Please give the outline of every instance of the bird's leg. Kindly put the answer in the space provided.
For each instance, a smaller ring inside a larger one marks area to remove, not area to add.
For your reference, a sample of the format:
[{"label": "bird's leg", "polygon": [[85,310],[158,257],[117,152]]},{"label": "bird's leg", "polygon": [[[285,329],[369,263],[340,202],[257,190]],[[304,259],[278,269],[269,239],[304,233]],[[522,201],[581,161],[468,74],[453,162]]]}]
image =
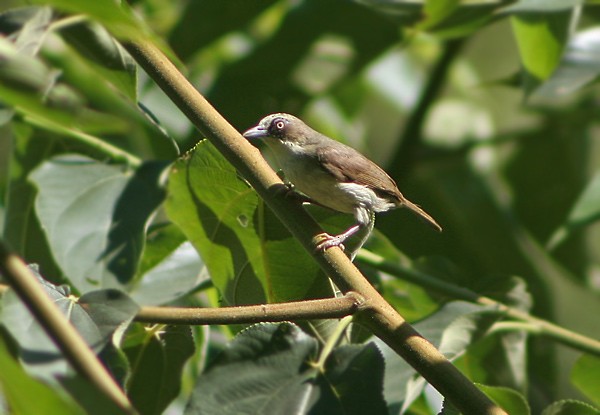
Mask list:
[{"label": "bird's leg", "polygon": [[335,246],[339,246],[343,250],[345,249],[343,243],[347,239],[354,234],[360,229],[361,225],[355,225],[343,233],[338,235],[333,236],[326,233],[320,234],[316,236],[319,238],[316,248],[317,251],[322,251]]},{"label": "bird's leg", "polygon": [[321,240],[317,243],[316,250],[320,251],[325,250],[334,246],[338,246],[343,250],[345,249],[343,243],[347,239],[362,229],[366,229],[365,235],[362,238],[356,248],[355,247],[349,256],[352,261],[359,249],[364,245],[371,233],[374,227],[375,217],[375,213],[373,210],[367,209],[361,206],[355,209],[355,216],[358,220],[358,224],[353,226],[343,233],[338,235],[333,236],[326,233],[318,235],[316,236]]},{"label": "bird's leg", "polygon": [[353,261],[355,257],[358,252],[366,242],[370,236],[374,228],[375,220],[375,212],[371,210],[369,213],[369,222],[363,227],[367,230],[357,246],[353,250],[349,255],[351,261]]}]

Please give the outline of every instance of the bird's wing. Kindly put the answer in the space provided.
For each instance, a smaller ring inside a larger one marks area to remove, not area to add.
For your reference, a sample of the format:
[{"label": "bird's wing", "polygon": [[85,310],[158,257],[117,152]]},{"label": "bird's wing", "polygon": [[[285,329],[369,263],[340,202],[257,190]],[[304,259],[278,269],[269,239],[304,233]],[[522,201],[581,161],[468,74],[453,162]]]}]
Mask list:
[{"label": "bird's wing", "polygon": [[399,190],[393,179],[381,168],[373,162],[352,148],[347,146],[337,146],[333,147],[324,147],[317,150],[317,155],[321,166],[338,180],[344,182],[352,182],[369,187],[382,196],[386,195],[395,199],[400,206],[403,206],[420,216],[430,223],[438,231],[442,230],[441,226],[426,212],[419,206],[406,199]]},{"label": "bird's wing", "polygon": [[338,180],[342,182],[351,182],[363,185],[379,192],[385,193],[402,201],[404,199],[393,179],[381,168],[376,164],[352,148],[344,145],[334,147],[328,146],[317,149],[317,157],[324,169],[331,174]]}]

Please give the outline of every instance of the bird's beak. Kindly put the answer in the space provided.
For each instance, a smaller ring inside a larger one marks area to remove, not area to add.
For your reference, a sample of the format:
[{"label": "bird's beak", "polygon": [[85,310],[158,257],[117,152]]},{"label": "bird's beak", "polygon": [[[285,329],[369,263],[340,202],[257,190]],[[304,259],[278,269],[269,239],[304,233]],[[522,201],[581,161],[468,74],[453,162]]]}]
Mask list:
[{"label": "bird's beak", "polygon": [[250,139],[255,139],[267,137],[267,130],[263,127],[259,125],[252,128],[243,133],[243,137]]}]

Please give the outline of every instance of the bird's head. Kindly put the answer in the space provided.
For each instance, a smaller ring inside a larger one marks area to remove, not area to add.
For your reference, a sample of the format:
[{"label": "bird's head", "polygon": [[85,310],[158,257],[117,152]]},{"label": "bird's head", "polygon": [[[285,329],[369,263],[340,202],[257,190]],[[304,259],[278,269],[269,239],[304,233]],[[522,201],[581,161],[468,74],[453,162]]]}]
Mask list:
[{"label": "bird's head", "polygon": [[299,119],[292,115],[284,113],[276,113],[267,116],[262,119],[259,124],[243,133],[244,137],[249,139],[270,138],[278,139],[283,142],[295,142],[299,143],[306,139],[308,132],[312,130]]}]

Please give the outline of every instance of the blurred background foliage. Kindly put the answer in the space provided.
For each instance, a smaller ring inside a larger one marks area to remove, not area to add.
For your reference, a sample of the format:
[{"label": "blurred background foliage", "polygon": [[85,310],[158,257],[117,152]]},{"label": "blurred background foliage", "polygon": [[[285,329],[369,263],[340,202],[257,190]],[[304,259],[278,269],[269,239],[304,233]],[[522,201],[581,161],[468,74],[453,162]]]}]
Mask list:
[{"label": "blurred background foliage", "polygon": [[[111,0],[92,5],[66,0],[32,2],[57,7],[29,7],[30,3],[8,0],[0,5],[0,102],[0,206],[4,237],[29,263],[37,263],[46,278],[58,282],[73,278],[54,246],[68,234],[49,232],[43,222],[55,220],[32,209],[37,190],[51,186],[39,166],[58,154],[79,153],[89,157],[85,162],[123,162],[134,166],[142,160],[171,161],[194,146],[202,136],[102,28],[123,37],[152,36],[169,53],[190,80],[230,123],[242,132],[270,112],[290,112],[320,131],[356,148],[390,171],[405,195],[422,206],[444,226],[439,235],[402,211],[379,216],[376,226],[381,235],[366,248],[380,249],[385,237],[421,270],[488,295],[505,293],[507,281],[516,276],[524,280],[533,300],[533,313],[591,337],[598,337],[600,308],[600,178],[600,127],[598,119],[600,92],[595,82],[600,72],[600,14],[597,2],[580,0],[460,1],[225,0],[196,1],[132,0],[130,10],[141,19],[132,19],[128,8],[118,14]],[[577,353],[541,338],[533,338],[525,362],[533,408],[559,398],[583,396],[567,380]],[[176,250],[184,240],[174,229],[155,233],[167,237],[170,248],[160,254],[149,230],[147,245],[152,254],[141,259],[146,271]],[[106,166],[118,187],[135,185],[134,180],[158,181],[160,165],[149,166],[136,179],[120,173],[117,165]],[[143,288],[127,291],[143,303],[166,303],[207,280],[182,275],[187,289],[150,300]],[[139,208],[148,210],[130,232],[142,232],[162,194],[145,194]],[[123,154],[105,149],[90,137],[124,150]],[[83,24],[79,12],[88,14],[99,23]],[[129,270],[128,278],[140,280],[143,271]],[[83,278],[74,288],[83,294],[88,284]],[[472,353],[488,353],[492,346],[482,345]],[[188,251],[188,269],[199,269]]]}]

